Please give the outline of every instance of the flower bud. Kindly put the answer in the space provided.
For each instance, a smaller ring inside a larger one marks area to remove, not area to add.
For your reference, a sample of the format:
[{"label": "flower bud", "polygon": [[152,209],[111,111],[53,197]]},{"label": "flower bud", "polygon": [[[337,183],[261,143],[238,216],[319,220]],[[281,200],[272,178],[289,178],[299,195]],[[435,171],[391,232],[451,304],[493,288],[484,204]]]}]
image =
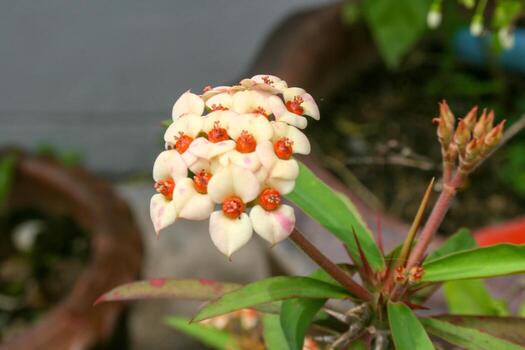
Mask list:
[{"label": "flower bud", "polygon": [[474,138],[478,139],[482,139],[485,135],[487,131],[486,126],[490,121],[487,120],[488,116],[487,115],[487,111],[488,110],[484,109],[479,119],[474,127],[473,132],[473,134]]},{"label": "flower bud", "polygon": [[468,142],[470,141],[471,135],[470,131],[468,129],[464,120],[461,120],[458,124],[456,131],[454,135],[454,141],[458,148],[461,153],[463,153]]},{"label": "flower bud", "polygon": [[439,104],[440,108],[440,114],[438,118],[434,119],[434,122],[437,122],[438,126],[437,134],[440,142],[444,149],[448,149],[448,147],[452,139],[454,131],[455,118],[450,109],[446,101],[443,101]]},{"label": "flower bud", "polygon": [[476,123],[477,118],[478,106],[474,106],[467,114],[463,119],[465,126],[469,131],[471,133]]},{"label": "flower bud", "polygon": [[503,129],[506,121],[505,120],[501,122],[489,132],[487,134],[484,139],[484,143],[487,150],[489,152],[497,146],[501,140],[502,135],[503,133]]}]

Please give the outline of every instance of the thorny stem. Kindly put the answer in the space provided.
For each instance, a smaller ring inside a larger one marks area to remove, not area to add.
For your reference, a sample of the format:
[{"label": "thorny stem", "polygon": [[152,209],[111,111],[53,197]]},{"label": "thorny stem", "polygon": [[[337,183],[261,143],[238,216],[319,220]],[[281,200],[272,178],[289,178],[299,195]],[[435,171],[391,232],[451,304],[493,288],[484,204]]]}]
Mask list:
[{"label": "thorny stem", "polygon": [[423,229],[419,239],[408,259],[406,269],[409,270],[418,264],[426,251],[449,209],[458,187],[460,187],[463,181],[463,175],[458,171],[449,182],[444,184],[443,190],[440,195]]},{"label": "thorny stem", "polygon": [[371,300],[371,295],[367,290],[357,283],[346,273],[334,263],[330,260],[309,241],[295,228],[294,231],[290,234],[289,238],[314,261],[344,287],[357,297],[365,301]]}]

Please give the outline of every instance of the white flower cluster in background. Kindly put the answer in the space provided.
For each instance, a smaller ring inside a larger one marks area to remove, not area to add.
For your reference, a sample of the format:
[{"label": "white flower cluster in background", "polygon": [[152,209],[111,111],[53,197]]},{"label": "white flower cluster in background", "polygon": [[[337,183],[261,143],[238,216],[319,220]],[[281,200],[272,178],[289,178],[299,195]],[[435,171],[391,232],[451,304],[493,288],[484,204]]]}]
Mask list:
[{"label": "white flower cluster in background", "polygon": [[294,208],[282,203],[282,197],[293,190],[299,171],[298,163],[292,157],[294,153],[307,154],[311,151],[309,142],[302,130],[308,125],[306,116],[319,119],[319,110],[311,95],[301,88],[287,86],[285,81],[270,75],[257,75],[249,79],[245,79],[235,86],[206,87],[200,96],[187,91],[175,103],[172,113],[173,122],[165,132],[166,150],[157,157],[152,171],[158,193],[152,197],[150,207],[151,217],[157,233],[180,218],[191,220],[204,220],[209,218],[209,230],[213,242],[222,253],[229,256],[249,241],[254,231],[273,245],[289,236],[295,225]]}]

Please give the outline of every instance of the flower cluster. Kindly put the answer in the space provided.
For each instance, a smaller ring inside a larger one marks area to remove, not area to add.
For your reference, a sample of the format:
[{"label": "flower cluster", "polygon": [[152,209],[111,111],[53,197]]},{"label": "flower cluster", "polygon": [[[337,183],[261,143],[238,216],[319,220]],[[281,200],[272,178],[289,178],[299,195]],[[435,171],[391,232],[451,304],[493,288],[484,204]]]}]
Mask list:
[{"label": "flower cluster", "polygon": [[172,113],[173,122],[165,132],[166,150],[159,155],[154,164],[153,176],[158,193],[152,197],[150,207],[151,217],[157,233],[180,218],[191,220],[203,220],[209,218],[209,228],[212,241],[223,254],[229,256],[249,241],[254,231],[263,238],[273,244],[285,239],[293,230],[295,223],[294,208],[282,203],[282,197],[293,190],[299,171],[298,163],[291,157],[296,153],[307,154],[311,151],[309,141],[302,131],[307,125],[307,116],[319,120],[319,110],[311,95],[301,88],[287,86],[286,82],[272,75],[257,75],[249,79],[245,79],[235,86],[206,87],[200,96],[187,91],[175,103]]}]

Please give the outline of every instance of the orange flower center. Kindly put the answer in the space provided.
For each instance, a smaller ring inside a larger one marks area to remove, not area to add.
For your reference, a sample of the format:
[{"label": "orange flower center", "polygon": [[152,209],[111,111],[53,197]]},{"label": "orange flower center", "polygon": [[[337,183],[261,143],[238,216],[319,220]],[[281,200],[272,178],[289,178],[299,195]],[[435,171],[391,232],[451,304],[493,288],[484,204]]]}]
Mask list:
[{"label": "orange flower center", "polygon": [[293,151],[293,142],[291,141],[286,137],[283,137],[279,139],[274,143],[274,150],[276,154],[280,159],[287,160],[291,158]]},{"label": "orange flower center", "polygon": [[179,137],[176,138],[175,149],[181,154],[185,152],[189,147],[191,143],[194,139],[187,135],[186,136],[183,132],[179,132]]},{"label": "orange flower center", "polygon": [[157,181],[154,185],[154,187],[158,193],[162,194],[166,199],[171,200],[172,200],[172,197],[175,186],[175,181],[171,178],[169,178],[169,179]]},{"label": "orange flower center", "polygon": [[228,140],[228,136],[227,131],[225,128],[220,127],[220,122],[216,121],[213,128],[208,133],[208,138],[210,142],[217,143],[223,141]]},{"label": "orange flower center", "polygon": [[212,104],[211,107],[211,111],[216,111],[220,110],[221,111],[225,111],[229,109],[221,104]]},{"label": "orange flower center", "polygon": [[265,84],[272,86],[273,84],[273,82],[269,76],[264,76],[261,78]]},{"label": "orange flower center", "polygon": [[286,102],[286,106],[288,110],[292,113],[299,115],[303,115],[304,113],[304,109],[301,105],[304,101],[302,97],[298,96],[295,96],[293,100],[289,101]]},{"label": "orange flower center", "polygon": [[240,152],[241,153],[249,153],[255,151],[257,145],[254,136],[246,131],[242,131],[240,136],[237,138],[236,143],[236,150]]},{"label": "orange flower center", "polygon": [[239,217],[245,210],[245,205],[239,197],[234,196],[226,198],[223,202],[222,207],[222,209],[223,213],[228,217],[232,219],[235,219]]},{"label": "orange flower center", "polygon": [[276,189],[270,188],[266,188],[268,189],[263,190],[260,195],[259,198],[259,202],[262,207],[266,210],[268,211],[272,211],[278,208],[281,203],[282,199],[281,195]]},{"label": "orange flower center", "polygon": [[269,118],[269,114],[267,112],[262,106],[259,106],[253,110],[253,113],[260,114],[267,118]]},{"label": "orange flower center", "polygon": [[200,170],[193,178],[194,186],[198,193],[205,194],[207,193],[207,187],[212,175],[204,170]]}]

